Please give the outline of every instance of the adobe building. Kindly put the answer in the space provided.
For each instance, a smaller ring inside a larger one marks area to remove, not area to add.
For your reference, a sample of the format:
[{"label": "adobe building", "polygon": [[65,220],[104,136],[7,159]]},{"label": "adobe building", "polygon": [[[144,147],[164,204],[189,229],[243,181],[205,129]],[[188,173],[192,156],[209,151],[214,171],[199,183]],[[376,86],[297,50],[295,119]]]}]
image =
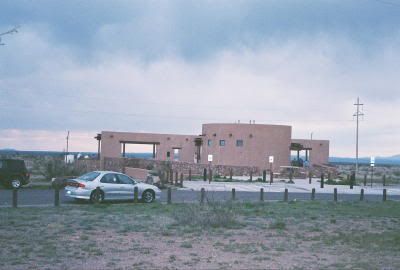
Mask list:
[{"label": "adobe building", "polygon": [[291,166],[291,155],[295,155],[300,167],[304,164],[319,165],[327,164],[329,156],[329,140],[321,140],[292,139],[292,126],[278,125],[251,124],[236,123],[202,124],[202,133],[198,135],[187,135],[121,132],[103,131],[101,135],[101,158],[112,158],[125,157],[126,144],[147,144],[153,146],[153,158],[157,160],[166,160],[203,164],[208,164],[209,155],[213,155],[211,165],[252,166],[262,169],[269,168],[269,157],[274,156],[273,170],[277,171],[283,166]]}]

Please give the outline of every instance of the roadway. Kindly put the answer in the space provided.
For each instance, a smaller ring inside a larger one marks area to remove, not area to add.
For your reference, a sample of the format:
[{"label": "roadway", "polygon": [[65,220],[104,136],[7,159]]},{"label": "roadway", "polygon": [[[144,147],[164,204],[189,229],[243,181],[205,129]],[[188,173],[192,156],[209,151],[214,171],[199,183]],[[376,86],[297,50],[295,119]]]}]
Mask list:
[{"label": "roadway", "polygon": [[[54,205],[54,190],[50,189],[37,189],[23,188],[18,191],[18,206],[37,206]],[[172,203],[199,202],[200,196],[200,191],[184,190],[172,190]],[[260,192],[236,191],[236,200],[239,201],[258,202],[260,198]],[[211,201],[223,201],[230,200],[231,196],[231,192],[227,191],[208,191],[206,194],[207,199]],[[12,190],[8,190],[0,189],[0,207],[12,206]],[[288,200],[311,200],[311,194],[303,192],[290,192],[290,188],[289,191]],[[284,192],[264,192],[264,200],[269,201],[282,201],[284,197]],[[66,197],[64,190],[60,190],[60,203],[63,205],[78,205],[83,203],[77,202],[73,199]],[[338,193],[338,201],[357,201],[361,198],[359,194],[342,194]],[[333,201],[333,194],[316,192],[315,196],[315,200],[322,201]],[[364,200],[369,201],[382,201],[382,195],[374,194],[364,194]],[[400,195],[392,195],[388,194],[387,199],[392,200],[400,201]],[[167,202],[167,191],[163,190],[161,197],[161,202]]]}]

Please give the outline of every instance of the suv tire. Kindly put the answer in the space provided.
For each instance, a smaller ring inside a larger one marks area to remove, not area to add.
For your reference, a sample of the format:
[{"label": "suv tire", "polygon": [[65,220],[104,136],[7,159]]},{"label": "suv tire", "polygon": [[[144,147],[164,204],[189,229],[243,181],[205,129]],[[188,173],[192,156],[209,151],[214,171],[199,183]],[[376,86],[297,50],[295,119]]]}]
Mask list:
[{"label": "suv tire", "polygon": [[14,189],[19,189],[22,185],[22,181],[18,178],[12,178],[9,183],[9,186]]}]

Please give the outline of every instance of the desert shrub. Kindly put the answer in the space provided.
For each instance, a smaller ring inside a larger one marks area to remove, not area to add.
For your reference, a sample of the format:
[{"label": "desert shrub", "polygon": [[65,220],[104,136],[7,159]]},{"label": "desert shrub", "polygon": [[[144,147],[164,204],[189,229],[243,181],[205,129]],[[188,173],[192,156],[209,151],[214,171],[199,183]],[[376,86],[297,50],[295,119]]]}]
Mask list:
[{"label": "desert shrub", "polygon": [[279,220],[277,221],[276,221],[270,224],[269,228],[271,229],[275,229],[282,230],[286,228],[286,226],[285,222]]},{"label": "desert shrub", "polygon": [[228,228],[233,227],[238,224],[237,217],[238,206],[231,202],[210,202],[205,205],[201,206],[190,204],[186,206],[178,211],[173,212],[173,217],[178,224],[182,225],[199,226],[204,228],[209,227],[217,228],[220,227]]},{"label": "desert shrub", "polygon": [[154,168],[153,164],[148,164],[146,167],[147,170],[153,170]]},{"label": "desert shrub", "polygon": [[400,170],[395,170],[397,171],[393,171],[393,175],[397,177],[400,176]]},{"label": "desert shrub", "polygon": [[[348,180],[346,179],[337,181],[335,180],[329,179],[331,180],[325,180],[324,183],[328,185],[350,185],[351,181],[352,180]],[[354,187],[356,184],[357,183],[353,183]]]},{"label": "desert shrub", "polygon": [[83,167],[79,167],[74,164],[67,164],[61,159],[50,159],[52,160],[45,161],[45,163],[41,166],[40,171],[42,175],[47,179],[45,180],[50,180],[55,177],[72,176],[77,176],[83,174],[85,171]]}]

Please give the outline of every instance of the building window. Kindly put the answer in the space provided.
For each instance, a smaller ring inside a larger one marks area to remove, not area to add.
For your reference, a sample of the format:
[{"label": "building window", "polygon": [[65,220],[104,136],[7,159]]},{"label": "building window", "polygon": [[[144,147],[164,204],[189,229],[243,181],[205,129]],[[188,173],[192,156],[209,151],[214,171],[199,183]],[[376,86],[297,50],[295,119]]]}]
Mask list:
[{"label": "building window", "polygon": [[236,140],[236,146],[239,147],[243,147],[243,140]]},{"label": "building window", "polygon": [[173,149],[174,157],[174,161],[179,161],[180,159],[180,149],[176,148]]},{"label": "building window", "polygon": [[220,140],[219,143],[220,146],[225,146],[225,140]]},{"label": "building window", "polygon": [[212,140],[210,138],[208,141],[208,146],[212,146]]}]

